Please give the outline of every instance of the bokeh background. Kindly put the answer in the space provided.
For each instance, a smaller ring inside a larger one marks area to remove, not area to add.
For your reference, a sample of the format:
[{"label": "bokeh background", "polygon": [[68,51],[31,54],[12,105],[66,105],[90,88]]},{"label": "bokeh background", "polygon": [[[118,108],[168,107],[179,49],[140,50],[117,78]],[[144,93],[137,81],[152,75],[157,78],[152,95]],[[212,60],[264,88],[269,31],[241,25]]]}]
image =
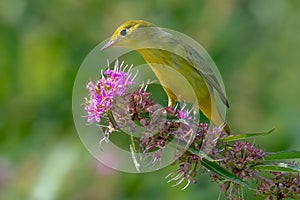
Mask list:
[{"label": "bokeh background", "polygon": [[[276,127],[276,133],[254,140],[266,151],[276,151],[294,149],[300,150],[300,78],[300,1],[292,0],[262,1],[258,0],[246,1],[230,0],[224,1],[212,0],[208,1],[194,0],[181,1],[177,0],[130,1],[112,0],[108,1],[98,0],[77,1],[65,0],[44,1],[34,0],[1,0],[0,5],[0,199],[32,199],[37,200],[72,199],[76,200],[91,199],[111,200],[166,199],[217,199],[219,194],[217,186],[204,175],[198,177],[198,183],[183,191],[179,187],[171,188],[164,178],[174,168],[170,167],[148,174],[128,174],[114,171],[95,161],[82,145],[75,129],[72,116],[72,89],[76,73],[87,54],[100,42],[108,38],[117,26],[129,19],[144,19],[163,27],[173,29],[189,35],[205,47],[217,65],[223,77],[231,107],[228,111],[227,118],[233,129],[239,132],[261,131]],[[247,199],[252,199],[250,193]]]}]

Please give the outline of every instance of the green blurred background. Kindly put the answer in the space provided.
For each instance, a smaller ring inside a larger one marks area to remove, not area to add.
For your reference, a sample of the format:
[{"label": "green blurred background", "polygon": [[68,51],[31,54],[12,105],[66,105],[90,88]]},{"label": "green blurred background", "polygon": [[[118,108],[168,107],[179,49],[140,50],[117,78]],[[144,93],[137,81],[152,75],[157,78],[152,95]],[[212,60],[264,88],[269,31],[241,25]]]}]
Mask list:
[{"label": "green blurred background", "polygon": [[76,73],[87,54],[100,42],[108,38],[117,26],[129,19],[144,19],[152,22],[159,26],[176,30],[189,35],[205,47],[217,65],[223,77],[231,107],[228,111],[227,118],[233,129],[237,131],[258,131],[267,130],[275,126],[277,130],[274,134],[255,140],[265,151],[275,151],[293,149],[300,149],[300,104],[299,78],[300,74],[300,1],[293,0],[262,1],[258,0],[246,1],[229,0],[225,1],[212,0],[208,1],[190,0],[184,1],[166,0],[142,1],[138,0],[126,1],[117,0],[105,1],[88,0],[84,1],[60,0],[49,1],[27,0],[1,0],[0,5],[0,160],[0,199],[35,199],[39,200],[68,199],[80,200],[85,199],[172,199],[217,199],[219,194],[217,186],[209,181],[206,175],[198,177],[198,183],[181,192],[180,187],[172,188],[163,177],[175,168],[170,167],[157,172],[146,174],[129,174],[113,171],[94,160],[82,145],[74,127],[72,115],[72,89]]}]

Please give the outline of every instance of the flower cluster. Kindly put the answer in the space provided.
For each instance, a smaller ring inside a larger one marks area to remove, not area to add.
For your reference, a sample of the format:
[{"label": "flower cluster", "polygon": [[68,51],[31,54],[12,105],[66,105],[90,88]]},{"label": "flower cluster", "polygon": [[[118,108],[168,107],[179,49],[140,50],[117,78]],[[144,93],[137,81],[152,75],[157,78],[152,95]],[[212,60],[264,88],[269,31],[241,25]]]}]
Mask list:
[{"label": "flower cluster", "polygon": [[[226,169],[242,179],[243,180],[248,179],[254,176],[258,171],[250,167],[260,160],[264,158],[265,154],[262,150],[247,142],[234,142],[231,146],[227,146],[223,142],[219,145],[227,147],[222,149],[219,146],[214,153],[214,158],[219,160],[219,164]],[[239,185],[235,184],[230,181],[227,181],[222,177],[214,173],[210,173],[212,179],[217,182],[222,191],[231,199],[240,199],[238,192]]]},{"label": "flower cluster", "polygon": [[186,184],[183,188],[182,186],[182,190],[186,189],[189,185],[191,183],[192,183],[196,184],[197,182],[196,178],[198,170],[199,170],[198,167],[200,163],[201,159],[198,155],[193,154],[189,153],[184,153],[177,161],[176,163],[179,163],[179,168],[168,175],[166,177],[168,180],[169,178],[168,183],[173,181],[176,183],[171,186],[176,186],[180,184],[185,180],[188,182]]},{"label": "flower cluster", "polygon": [[256,171],[248,167],[250,163],[252,165],[256,161],[261,159],[264,158],[265,154],[262,150],[257,148],[253,145],[248,143],[249,142],[236,142],[233,146],[233,147],[224,152],[222,161],[221,162],[227,169],[231,169],[232,172],[238,176],[244,179],[244,178],[248,178],[253,176],[255,172]]},{"label": "flower cluster", "polygon": [[[132,139],[138,128],[143,130],[140,134],[138,140],[136,137],[130,146],[131,151],[139,151],[147,156],[141,160],[148,160],[150,165],[155,166],[161,164],[163,158],[162,156],[165,149],[170,143],[176,144],[176,150],[174,153],[174,165],[179,165],[178,169],[168,175],[168,182],[174,182],[173,187],[185,182],[183,189],[188,187],[190,183],[196,183],[197,174],[208,172],[214,181],[218,183],[222,191],[231,199],[240,199],[239,192],[242,183],[249,179],[253,180],[259,184],[257,194],[264,195],[267,199],[300,198],[300,175],[286,172],[272,172],[273,177],[269,179],[259,175],[259,170],[255,167],[259,162],[263,162],[265,157],[265,152],[254,145],[240,140],[251,136],[251,134],[235,138],[224,133],[221,127],[210,126],[208,123],[199,123],[196,112],[192,109],[188,110],[185,102],[182,106],[170,107],[163,107],[155,102],[152,98],[151,93],[147,92],[147,88],[150,83],[135,87],[134,78],[131,73],[131,68],[125,73],[127,66],[123,67],[123,63],[119,66],[117,61],[113,69],[109,68],[101,73],[101,78],[95,82],[91,81],[87,83],[88,97],[85,101],[85,110],[87,113],[87,121],[91,123],[95,122],[99,124],[105,121],[109,125],[103,126],[106,132],[104,139],[108,142],[108,136],[115,130],[130,133]],[[271,170],[276,171],[276,162]],[[300,171],[298,165],[294,164],[296,170]],[[136,149],[134,143],[138,144]]]},{"label": "flower cluster", "polygon": [[[295,174],[284,172],[271,172],[271,180],[266,179],[262,179],[262,183],[258,186],[257,194],[262,195],[263,195],[268,199],[282,199],[287,198],[296,199],[300,199],[300,174]],[[294,163],[289,163],[294,166],[298,166],[298,165]]]},{"label": "flower cluster", "polygon": [[100,122],[102,117],[107,111],[111,109],[111,105],[113,100],[118,96],[122,96],[125,94],[126,90],[129,86],[134,84],[133,79],[130,74],[123,72],[128,66],[123,67],[123,61],[119,67],[118,60],[115,63],[114,69],[109,68],[105,71],[101,73],[101,78],[95,82],[89,81],[86,86],[88,90],[88,98],[85,99],[85,111],[87,112],[88,122],[91,123],[95,121]]}]

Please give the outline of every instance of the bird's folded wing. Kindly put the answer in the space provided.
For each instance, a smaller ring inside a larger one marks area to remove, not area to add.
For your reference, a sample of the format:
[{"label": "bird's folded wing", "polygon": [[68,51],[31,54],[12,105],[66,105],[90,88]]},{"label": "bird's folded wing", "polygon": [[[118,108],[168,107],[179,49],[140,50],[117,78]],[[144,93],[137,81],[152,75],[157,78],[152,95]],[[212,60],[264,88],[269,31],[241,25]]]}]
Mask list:
[{"label": "bird's folded wing", "polygon": [[184,44],[183,47],[185,56],[187,57],[188,61],[195,69],[195,70],[199,72],[200,74],[204,79],[208,85],[210,87],[214,88],[218,93],[223,103],[229,108],[229,103],[222,89],[220,84],[211,68],[200,54],[199,52],[198,52],[192,47],[187,44]]}]

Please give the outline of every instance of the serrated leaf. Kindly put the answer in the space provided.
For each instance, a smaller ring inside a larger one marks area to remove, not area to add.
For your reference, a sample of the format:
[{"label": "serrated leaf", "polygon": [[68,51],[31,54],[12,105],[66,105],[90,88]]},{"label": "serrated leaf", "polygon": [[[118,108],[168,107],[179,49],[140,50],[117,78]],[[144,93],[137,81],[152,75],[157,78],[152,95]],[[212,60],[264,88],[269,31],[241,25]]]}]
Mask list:
[{"label": "serrated leaf", "polygon": [[290,159],[300,159],[300,151],[298,151],[292,150],[294,151],[290,151],[274,152],[270,152],[266,153],[265,158],[264,156],[264,160],[273,160]]},{"label": "serrated leaf", "polygon": [[255,169],[263,171],[268,171],[285,172],[300,172],[300,166],[296,166],[291,164],[278,162],[262,161],[264,162],[260,162],[250,167],[251,169]]},{"label": "serrated leaf", "polygon": [[215,162],[212,162],[204,158],[203,157],[201,162],[204,167],[220,176],[235,183],[239,184],[243,186],[247,186],[247,183],[244,181],[239,177],[232,173],[228,171],[224,168],[219,165]]},{"label": "serrated leaf", "polygon": [[248,138],[260,136],[264,136],[269,134],[273,132],[275,129],[276,128],[272,128],[272,129],[266,132],[249,133],[244,133],[235,135],[231,135],[223,138],[221,138],[217,141],[222,142],[227,142],[231,141],[242,140]]}]

